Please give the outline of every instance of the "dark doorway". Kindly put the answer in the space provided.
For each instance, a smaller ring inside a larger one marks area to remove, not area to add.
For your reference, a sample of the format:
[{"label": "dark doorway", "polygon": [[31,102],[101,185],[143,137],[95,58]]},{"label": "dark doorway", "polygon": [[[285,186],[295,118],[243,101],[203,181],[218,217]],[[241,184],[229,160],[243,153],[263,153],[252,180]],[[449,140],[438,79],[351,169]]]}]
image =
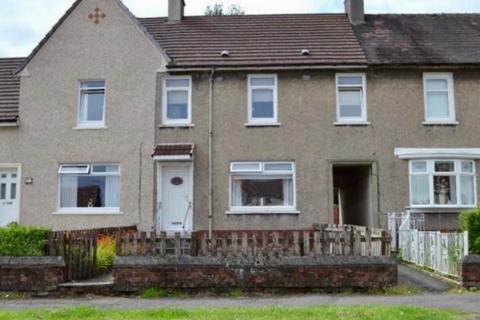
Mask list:
[{"label": "dark doorway", "polygon": [[372,165],[368,165],[364,164],[360,165],[337,165],[333,164],[333,180],[334,202],[334,222],[341,224],[357,225],[370,227],[372,226],[371,203],[371,183]]}]

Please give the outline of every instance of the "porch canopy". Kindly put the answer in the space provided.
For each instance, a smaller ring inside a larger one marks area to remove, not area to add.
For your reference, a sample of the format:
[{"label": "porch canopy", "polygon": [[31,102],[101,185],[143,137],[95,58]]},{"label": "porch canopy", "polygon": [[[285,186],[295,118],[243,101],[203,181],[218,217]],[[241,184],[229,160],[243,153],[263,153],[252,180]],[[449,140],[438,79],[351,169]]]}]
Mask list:
[{"label": "porch canopy", "polygon": [[471,159],[480,159],[480,148],[395,148],[394,153],[399,159],[411,159],[448,158]]},{"label": "porch canopy", "polygon": [[154,161],[192,161],[193,157],[194,149],[194,144],[185,143],[183,144],[175,144],[170,143],[166,144],[161,144],[157,145],[152,156]]}]

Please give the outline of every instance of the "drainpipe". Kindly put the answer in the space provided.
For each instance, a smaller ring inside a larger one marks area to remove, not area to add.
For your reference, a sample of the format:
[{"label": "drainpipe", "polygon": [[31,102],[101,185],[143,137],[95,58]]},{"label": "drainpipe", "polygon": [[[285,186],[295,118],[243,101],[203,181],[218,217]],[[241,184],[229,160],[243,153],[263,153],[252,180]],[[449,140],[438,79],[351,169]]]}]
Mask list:
[{"label": "drainpipe", "polygon": [[214,80],[215,68],[212,68],[210,73],[209,84],[209,112],[208,110],[209,118],[208,140],[209,146],[209,153],[208,186],[208,207],[209,231],[208,229],[209,239],[213,238],[212,237],[213,221],[213,92]]}]

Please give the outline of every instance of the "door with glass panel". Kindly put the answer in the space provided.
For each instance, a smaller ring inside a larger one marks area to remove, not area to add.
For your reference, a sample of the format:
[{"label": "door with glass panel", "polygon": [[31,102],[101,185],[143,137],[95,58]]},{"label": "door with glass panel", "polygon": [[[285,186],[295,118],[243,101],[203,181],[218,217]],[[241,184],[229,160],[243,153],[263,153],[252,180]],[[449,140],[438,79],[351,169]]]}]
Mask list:
[{"label": "door with glass panel", "polygon": [[18,222],[18,180],[18,175],[16,169],[0,169],[0,226],[4,226],[12,222]]}]

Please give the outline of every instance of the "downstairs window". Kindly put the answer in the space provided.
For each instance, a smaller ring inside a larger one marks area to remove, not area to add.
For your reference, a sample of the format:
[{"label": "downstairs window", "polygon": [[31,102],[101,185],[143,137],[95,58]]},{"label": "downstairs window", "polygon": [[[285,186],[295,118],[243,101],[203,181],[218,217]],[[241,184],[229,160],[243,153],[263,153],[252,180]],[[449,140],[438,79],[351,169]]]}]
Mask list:
[{"label": "downstairs window", "polygon": [[282,211],[291,211],[295,210],[295,181],[294,183],[295,168],[293,162],[236,162],[231,164],[230,172],[231,182],[231,189],[230,210],[236,212],[274,212],[282,213]]},{"label": "downstairs window", "polygon": [[412,207],[473,207],[476,203],[476,191],[475,166],[473,161],[467,160],[412,160],[410,163],[410,201]]},{"label": "downstairs window", "polygon": [[60,212],[79,213],[87,213],[120,212],[120,165],[84,164],[79,165],[61,165],[59,169],[59,206]]}]

